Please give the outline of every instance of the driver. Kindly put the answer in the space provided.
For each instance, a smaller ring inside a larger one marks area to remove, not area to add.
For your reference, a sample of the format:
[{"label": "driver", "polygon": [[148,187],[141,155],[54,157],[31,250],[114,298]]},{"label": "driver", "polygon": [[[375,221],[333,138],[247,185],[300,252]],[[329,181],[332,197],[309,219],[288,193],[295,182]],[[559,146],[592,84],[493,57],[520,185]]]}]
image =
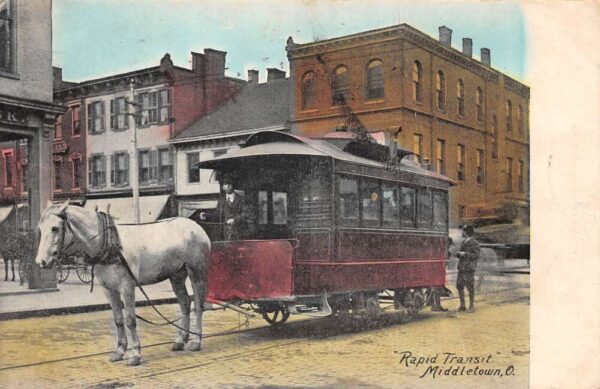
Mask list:
[{"label": "driver", "polygon": [[229,176],[225,176],[222,182],[222,186],[223,192],[218,201],[216,209],[211,212],[200,212],[200,220],[204,220],[221,223],[221,236],[223,240],[239,240],[243,223],[242,204],[243,200],[241,195],[234,190],[233,180]]}]

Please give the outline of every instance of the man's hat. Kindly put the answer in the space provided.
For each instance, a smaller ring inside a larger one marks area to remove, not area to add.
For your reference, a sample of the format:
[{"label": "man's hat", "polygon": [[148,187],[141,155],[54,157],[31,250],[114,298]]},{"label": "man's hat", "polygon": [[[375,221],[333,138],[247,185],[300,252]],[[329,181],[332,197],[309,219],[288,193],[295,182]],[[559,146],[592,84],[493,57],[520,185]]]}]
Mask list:
[{"label": "man's hat", "polygon": [[464,225],[461,229],[467,233],[467,235],[471,236],[475,233],[474,232],[473,226],[469,225]]},{"label": "man's hat", "polygon": [[233,184],[234,181],[232,176],[229,174],[225,174],[222,179],[221,182],[223,185],[226,184]]}]

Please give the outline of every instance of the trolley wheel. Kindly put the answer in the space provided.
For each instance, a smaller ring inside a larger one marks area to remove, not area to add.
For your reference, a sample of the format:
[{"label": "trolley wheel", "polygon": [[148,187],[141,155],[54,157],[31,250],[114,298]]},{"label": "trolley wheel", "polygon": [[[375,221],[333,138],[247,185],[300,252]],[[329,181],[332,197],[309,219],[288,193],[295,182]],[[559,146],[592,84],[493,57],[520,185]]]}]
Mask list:
[{"label": "trolley wheel", "polygon": [[62,266],[59,262],[56,266],[56,272],[57,282],[60,283],[64,282],[68,278],[70,271],[69,267],[65,266]]},{"label": "trolley wheel", "polygon": [[366,298],[365,303],[365,313],[368,318],[375,318],[381,313],[379,297],[375,294],[376,295],[371,295]]},{"label": "trolley wheel", "polygon": [[77,265],[76,268],[76,272],[78,277],[82,282],[86,283],[90,283],[92,279],[92,274],[90,266],[86,265]]},{"label": "trolley wheel", "polygon": [[261,313],[264,319],[270,324],[274,326],[284,324],[290,316],[290,312],[284,304],[281,303],[276,306],[271,306],[261,309]]}]

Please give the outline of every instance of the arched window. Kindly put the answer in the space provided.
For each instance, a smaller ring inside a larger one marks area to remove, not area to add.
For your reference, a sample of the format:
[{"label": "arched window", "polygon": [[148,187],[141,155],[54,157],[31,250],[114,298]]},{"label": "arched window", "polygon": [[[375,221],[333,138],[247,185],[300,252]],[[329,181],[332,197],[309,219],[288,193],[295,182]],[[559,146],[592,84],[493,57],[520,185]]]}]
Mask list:
[{"label": "arched window", "polygon": [[314,72],[308,70],[302,78],[301,87],[301,102],[302,110],[310,109],[315,108],[316,98],[316,89]]},{"label": "arched window", "polygon": [[482,89],[478,86],[476,93],[476,116],[478,121],[481,122],[483,121],[483,103],[484,105],[483,93]]},{"label": "arched window", "polygon": [[519,135],[523,135],[524,133],[524,124],[523,113],[523,109],[522,105],[518,105],[517,110],[517,123]]},{"label": "arched window", "polygon": [[507,132],[512,133],[513,126],[512,119],[512,102],[509,100],[507,100],[506,105],[506,126]]},{"label": "arched window", "polygon": [[422,102],[422,66],[419,61],[415,61],[413,65],[413,99],[418,102]]},{"label": "arched window", "polygon": [[497,159],[498,157],[498,120],[496,115],[493,115],[492,120],[492,158]]},{"label": "arched window", "polygon": [[462,79],[459,79],[457,83],[457,114],[460,116],[464,116],[464,106],[465,96],[464,87],[464,83]]},{"label": "arched window", "polygon": [[338,66],[334,71],[332,75],[332,95],[333,105],[341,105],[346,103],[349,95],[349,79],[348,68],[344,66]]},{"label": "arched window", "polygon": [[446,92],[445,81],[445,76],[443,72],[439,71],[436,76],[436,92],[437,108],[441,110],[445,110],[445,97]]},{"label": "arched window", "polygon": [[370,62],[367,67],[367,88],[366,99],[376,99],[384,97],[384,74],[383,65],[382,61],[377,59]]}]

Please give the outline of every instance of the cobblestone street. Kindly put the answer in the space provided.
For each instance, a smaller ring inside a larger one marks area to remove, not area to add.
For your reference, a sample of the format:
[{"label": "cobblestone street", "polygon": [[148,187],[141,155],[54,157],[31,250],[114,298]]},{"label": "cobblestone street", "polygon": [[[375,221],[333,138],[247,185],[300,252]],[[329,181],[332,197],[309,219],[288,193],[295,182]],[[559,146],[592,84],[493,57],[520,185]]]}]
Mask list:
[{"label": "cobblestone street", "polygon": [[[342,321],[338,318],[313,319],[302,315],[292,316],[287,324],[278,328],[269,327],[259,316],[250,320],[250,331],[226,336],[208,337],[201,352],[172,352],[169,347],[175,331],[170,327],[156,327],[137,321],[142,343],[142,364],[135,368],[128,367],[124,361],[112,365],[107,359],[114,341],[112,318],[109,311],[7,321],[0,322],[2,358],[0,362],[0,387],[44,388],[85,387],[107,388],[128,387],[366,387],[375,388],[407,386],[416,388],[477,387],[528,388],[529,364],[529,276],[525,275],[488,276],[482,281],[476,313],[456,313],[457,299],[445,300],[444,305],[451,310],[445,313],[432,313],[428,308],[415,318],[407,318],[395,313],[387,313],[373,325],[359,320]],[[204,334],[213,334],[232,329],[244,324],[243,316],[231,311],[213,311],[205,314]],[[177,306],[164,304],[159,309],[172,317],[177,315]],[[158,321],[149,307],[137,309],[140,315]],[[491,377],[479,374],[498,374]]]}]

